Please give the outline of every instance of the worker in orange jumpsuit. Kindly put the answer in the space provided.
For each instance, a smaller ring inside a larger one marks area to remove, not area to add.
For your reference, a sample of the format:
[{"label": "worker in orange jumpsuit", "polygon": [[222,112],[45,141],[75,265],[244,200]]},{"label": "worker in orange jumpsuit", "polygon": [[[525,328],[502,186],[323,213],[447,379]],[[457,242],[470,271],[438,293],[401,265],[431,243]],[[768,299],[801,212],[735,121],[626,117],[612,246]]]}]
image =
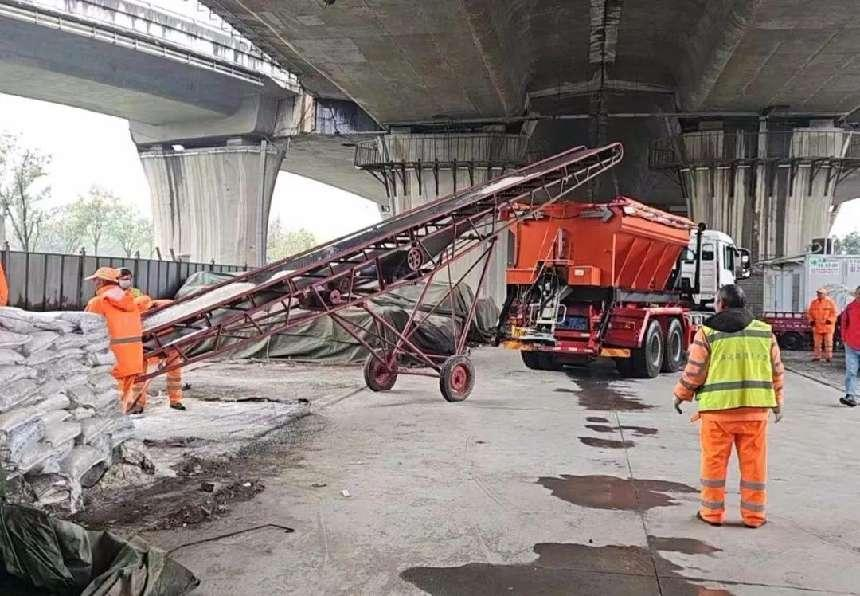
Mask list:
[{"label": "worker in orange jumpsuit", "polygon": [[94,282],[96,286],[96,296],[90,300],[86,307],[86,311],[104,316],[106,320],[110,339],[110,346],[116,358],[113,374],[118,383],[121,396],[121,404],[124,413],[140,413],[134,405],[136,400],[135,389],[136,379],[143,371],[143,353],[141,316],[132,296],[120,288],[118,284],[119,271],[109,267],[102,267],[86,279]]},{"label": "worker in orange jumpsuit", "polygon": [[754,529],[766,523],[767,427],[769,412],[773,409],[777,423],[782,419],[784,371],[779,348],[769,325],[754,319],[745,308],[745,297],[741,288],[731,285],[720,289],[715,308],[717,312],[700,327],[690,348],[686,367],[674,391],[676,412],[681,413],[681,404],[695,399],[698,403],[698,412],[692,420],[700,420],[701,460],[701,502],[697,518],[717,527],[725,521],[725,488],[727,467],[734,444],[740,464],[740,509],[744,525]]},{"label": "worker in orange jumpsuit", "polygon": [[[123,290],[131,294],[140,313],[144,313],[151,309],[170,304],[172,300],[156,300],[144,294],[138,289],[134,287],[134,281],[132,271],[127,268],[120,268],[118,282]],[[166,384],[170,407],[173,409],[183,411],[187,409],[182,401],[183,396],[182,391],[183,386],[181,369],[177,367],[170,370],[166,374]],[[175,353],[164,358],[150,358],[144,362],[144,370],[149,370],[161,363],[165,366],[170,366],[179,362],[179,355]],[[141,409],[145,408],[148,398],[148,391],[151,380],[138,382],[135,392],[137,399],[137,404]]]},{"label": "worker in orange jumpsuit", "polygon": [[0,307],[4,307],[8,305],[8,288],[6,276],[2,264],[0,264]]},{"label": "worker in orange jumpsuit", "polygon": [[838,313],[837,304],[829,297],[826,288],[820,288],[816,293],[816,298],[811,301],[807,311],[807,316],[813,331],[814,354],[813,361],[820,361],[823,357],[829,364],[832,360],[833,352],[833,343]]}]

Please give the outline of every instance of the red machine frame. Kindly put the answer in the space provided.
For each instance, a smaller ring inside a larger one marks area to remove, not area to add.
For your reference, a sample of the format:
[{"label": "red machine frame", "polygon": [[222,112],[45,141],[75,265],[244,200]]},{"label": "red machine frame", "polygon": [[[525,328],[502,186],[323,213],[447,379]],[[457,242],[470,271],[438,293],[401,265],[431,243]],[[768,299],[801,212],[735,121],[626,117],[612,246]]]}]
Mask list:
[{"label": "red machine frame", "polygon": [[[475,374],[467,355],[467,336],[477,306],[473,302],[460,329],[452,307],[453,354],[431,354],[419,349],[410,338],[432,312],[419,314],[429,286],[440,271],[447,269],[449,290],[440,303],[453,298],[454,292],[479,265],[481,273],[476,294],[481,290],[500,233],[515,221],[529,217],[620,162],[623,156],[623,147],[618,143],[595,149],[577,147],[479,186],[457,192],[355,233],[192,294],[146,315],[144,337],[146,358],[159,358],[160,366],[143,377],[150,378],[176,368],[224,354],[326,314],[370,352],[365,365],[365,380],[372,390],[392,389],[398,374],[415,374],[440,378],[440,389],[447,401],[463,401],[472,390]],[[367,300],[400,287],[424,282],[424,287],[402,333],[368,307]],[[146,321],[166,309],[181,307],[208,293],[235,283],[253,283],[255,287],[148,328]],[[347,307],[359,307],[370,315],[374,328],[365,328],[338,315]],[[481,253],[468,270],[456,280],[451,279],[450,265],[473,252]],[[208,340],[214,342],[210,352],[192,355],[192,350]],[[369,336],[379,344],[375,347],[363,337]],[[216,313],[231,313],[216,320]],[[176,332],[191,332],[176,338]]]}]

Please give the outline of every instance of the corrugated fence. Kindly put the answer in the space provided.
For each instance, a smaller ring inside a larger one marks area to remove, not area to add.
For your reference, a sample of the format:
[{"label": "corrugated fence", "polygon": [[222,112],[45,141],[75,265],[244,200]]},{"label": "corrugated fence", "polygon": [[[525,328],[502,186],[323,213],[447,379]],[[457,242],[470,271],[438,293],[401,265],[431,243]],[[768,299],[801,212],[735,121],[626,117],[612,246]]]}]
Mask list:
[{"label": "corrugated fence", "polygon": [[135,274],[135,285],[145,293],[155,298],[171,298],[190,275],[200,271],[225,272],[230,273],[244,271],[246,267],[136,258],[104,257],[89,256],[85,254],[63,254],[23,252],[8,250],[0,251],[9,287],[9,305],[33,311],[82,310],[94,293],[93,284],[84,280],[98,268],[104,266],[129,268]]}]

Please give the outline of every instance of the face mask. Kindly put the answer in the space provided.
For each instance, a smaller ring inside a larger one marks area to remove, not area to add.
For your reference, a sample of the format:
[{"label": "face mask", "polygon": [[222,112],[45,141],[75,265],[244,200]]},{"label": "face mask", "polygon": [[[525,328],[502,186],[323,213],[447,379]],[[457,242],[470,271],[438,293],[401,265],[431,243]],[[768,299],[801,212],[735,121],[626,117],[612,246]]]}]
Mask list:
[{"label": "face mask", "polygon": [[130,279],[120,279],[118,282],[119,287],[123,289],[128,289],[132,287],[132,280]]}]

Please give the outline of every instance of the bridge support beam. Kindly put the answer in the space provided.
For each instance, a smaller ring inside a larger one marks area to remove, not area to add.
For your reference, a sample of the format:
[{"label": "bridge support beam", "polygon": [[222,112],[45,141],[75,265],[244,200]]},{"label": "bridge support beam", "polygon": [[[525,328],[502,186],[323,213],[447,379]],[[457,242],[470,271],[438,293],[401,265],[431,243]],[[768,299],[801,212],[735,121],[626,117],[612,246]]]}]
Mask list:
[{"label": "bridge support beam", "polygon": [[[384,187],[388,203],[380,208],[384,217],[392,217],[446,195],[483,183],[523,164],[526,156],[527,136],[492,131],[475,133],[415,134],[406,132],[396,132],[359,144],[356,149],[356,165],[374,176]],[[488,270],[482,297],[491,298],[499,307],[505,301],[505,273],[508,260],[508,239],[503,236],[499,240]],[[469,269],[475,260],[466,257],[452,267],[451,275],[455,280]],[[467,281],[472,288],[477,287],[480,274],[477,266]],[[447,281],[447,273],[440,272],[438,281]]]},{"label": "bridge support beam", "polygon": [[216,146],[187,148],[165,145],[141,150],[140,156],[151,193],[157,245],[162,252],[173,251],[175,255],[192,261],[207,262],[212,259],[221,264],[258,266],[264,264],[271,199],[278,173],[287,150],[287,141],[236,139]]},{"label": "bridge support beam", "polygon": [[837,209],[835,194],[838,184],[860,165],[860,138],[855,134],[833,126],[832,122],[813,122],[803,127],[779,125],[762,118],[757,130],[724,128],[721,123],[710,122],[705,126],[716,129],[691,132],[654,142],[650,156],[652,168],[672,170],[681,186],[691,218],[729,234],[739,243],[752,249],[754,258],[758,260],[805,253],[812,239],[827,236]]}]

